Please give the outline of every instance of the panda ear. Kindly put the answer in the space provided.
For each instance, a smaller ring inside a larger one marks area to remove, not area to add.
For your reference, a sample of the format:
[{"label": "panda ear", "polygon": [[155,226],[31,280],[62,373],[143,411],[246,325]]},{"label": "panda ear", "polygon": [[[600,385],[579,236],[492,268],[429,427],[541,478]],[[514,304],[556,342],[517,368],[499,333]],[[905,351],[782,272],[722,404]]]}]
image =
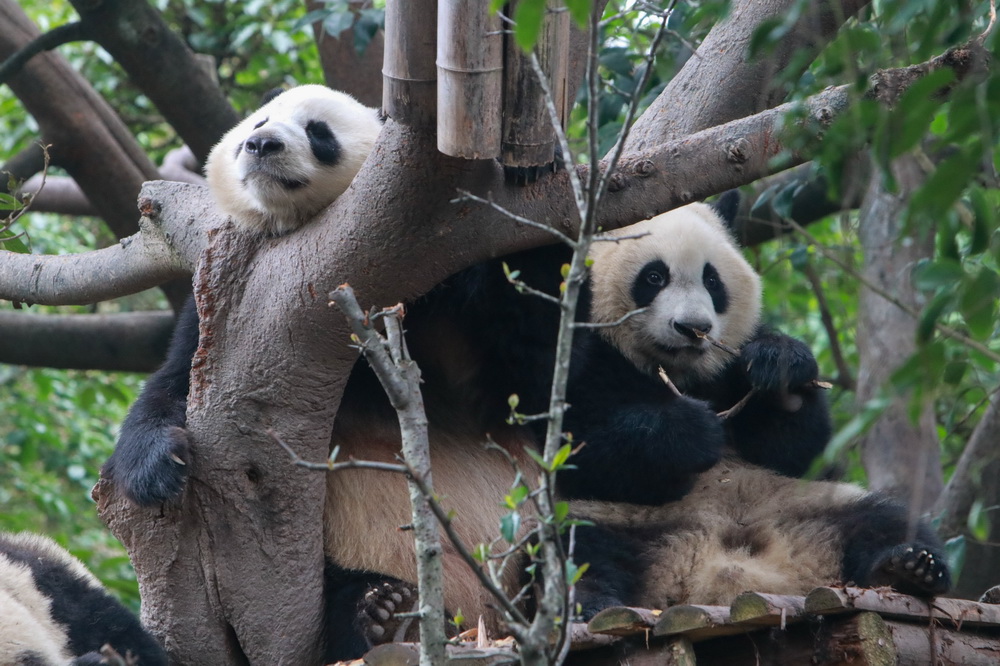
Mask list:
[{"label": "panda ear", "polygon": [[731,189],[719,196],[719,198],[710,204],[715,211],[730,229],[732,229],[736,218],[740,202],[740,194],[738,189]]},{"label": "panda ear", "polygon": [[284,88],[277,87],[268,91],[263,95],[261,99],[260,106],[264,106],[271,101],[284,92],[286,92]]}]

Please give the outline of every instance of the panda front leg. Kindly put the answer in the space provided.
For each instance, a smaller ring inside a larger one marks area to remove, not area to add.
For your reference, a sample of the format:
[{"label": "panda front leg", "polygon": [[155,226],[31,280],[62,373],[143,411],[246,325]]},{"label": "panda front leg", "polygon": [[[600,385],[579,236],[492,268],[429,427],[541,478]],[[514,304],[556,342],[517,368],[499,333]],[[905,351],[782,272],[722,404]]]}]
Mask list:
[{"label": "panda front leg", "polygon": [[716,405],[730,407],[752,391],[752,396],[742,408],[727,420],[727,430],[734,447],[745,460],[793,477],[801,477],[824,449],[832,434],[830,414],[823,390],[817,385],[818,365],[810,349],[801,341],[776,332],[760,331],[741,349],[740,354],[707,397]]},{"label": "panda front leg", "polygon": [[725,444],[725,434],[721,422],[705,402],[681,396],[669,396],[664,402],[631,404],[573,405],[567,414],[566,428],[582,446],[568,461],[574,467],[560,472],[557,478],[560,492],[568,498],[656,505],[679,499],[689,492],[697,474],[708,469],[720,460]]},{"label": "panda front leg", "polygon": [[102,469],[102,475],[111,480],[119,491],[132,501],[143,506],[155,505],[177,497],[182,491],[186,475],[186,464],[190,461],[191,440],[186,428],[186,410],[191,362],[198,345],[198,317],[194,299],[190,297],[182,309],[169,346],[166,361],[149,379],[123,423],[115,450]]},{"label": "panda front leg", "polygon": [[951,588],[951,578],[942,544],[932,528],[923,519],[911,527],[906,507],[879,493],[869,493],[847,509],[839,519],[844,532],[843,580],[863,587],[890,586],[901,593],[924,597],[945,594]]}]

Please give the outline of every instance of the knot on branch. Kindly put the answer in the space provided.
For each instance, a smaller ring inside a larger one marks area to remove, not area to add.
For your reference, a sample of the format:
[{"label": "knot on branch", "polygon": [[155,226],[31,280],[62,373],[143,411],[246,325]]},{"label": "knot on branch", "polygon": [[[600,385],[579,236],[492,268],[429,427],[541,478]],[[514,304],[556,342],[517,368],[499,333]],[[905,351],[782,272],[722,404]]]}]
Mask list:
[{"label": "knot on branch", "polygon": [[628,180],[622,173],[616,172],[611,175],[608,182],[608,192],[618,192],[624,189],[628,186]]},{"label": "knot on branch", "polygon": [[138,208],[141,215],[151,219],[156,218],[161,213],[162,205],[160,201],[151,197],[145,196],[141,196],[138,201]]},{"label": "knot on branch", "polygon": [[656,170],[655,163],[651,160],[640,160],[635,164],[633,172],[635,176],[642,178],[646,178],[655,174]]},{"label": "knot on branch", "polygon": [[743,164],[749,160],[751,148],[750,142],[745,137],[741,137],[730,143],[726,148],[727,156],[728,161],[735,164]]}]

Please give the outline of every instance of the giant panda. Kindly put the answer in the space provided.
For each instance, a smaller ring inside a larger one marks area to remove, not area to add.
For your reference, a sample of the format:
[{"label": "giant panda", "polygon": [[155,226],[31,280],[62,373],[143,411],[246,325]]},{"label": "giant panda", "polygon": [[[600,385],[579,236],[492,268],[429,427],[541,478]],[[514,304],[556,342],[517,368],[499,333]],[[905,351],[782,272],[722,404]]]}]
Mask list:
[{"label": "giant panda", "polygon": [[167,666],[166,653],[143,628],[138,619],[110,594],[83,564],[49,538],[37,534],[0,532],[0,664],[7,666],[88,666],[106,663],[99,651],[106,645],[137,666]]},{"label": "giant panda", "polygon": [[[507,424],[509,394],[518,393],[527,407],[540,412],[547,403],[559,309],[544,301],[520,297],[504,277],[503,260],[527,282],[550,293],[559,293],[560,267],[567,259],[567,248],[551,246],[480,264],[456,275],[410,305],[406,316],[407,344],[422,370],[424,399],[429,419],[436,490],[457,513],[456,527],[467,544],[489,543],[495,538],[500,519],[507,511],[501,501],[517,476],[506,455],[484,445],[491,440],[507,452],[523,471],[533,469],[527,450],[538,442],[532,427]],[[377,134],[373,111],[317,87],[306,86],[283,93],[227,134],[212,153],[207,176],[213,194],[238,227],[253,233],[276,234],[293,230],[341,193],[349,180],[345,172],[358,169]],[[403,478],[358,468],[329,475],[326,512],[328,660],[356,657],[386,633],[377,620],[416,578],[411,534],[398,528],[410,522],[408,493]],[[123,424],[116,449],[102,471],[127,498],[142,505],[156,505],[181,493],[193,446],[184,427],[190,363],[198,344],[197,314],[192,301],[180,317],[164,366],[151,376]],[[350,376],[333,428],[332,445],[339,447],[341,458],[394,461],[400,447],[397,418],[365,361],[360,359]],[[500,632],[501,621],[488,596],[452,548],[444,548],[446,604],[473,622],[482,615],[492,633]],[[326,149],[318,150],[307,128],[322,120],[340,149],[336,165],[346,164],[340,186],[323,189],[325,202],[298,203],[315,180],[295,175],[322,164]],[[565,486],[566,495],[611,500],[619,498],[599,479]],[[519,586],[521,573],[513,568],[504,573],[509,590]],[[601,459],[602,472],[624,470],[632,464],[622,457],[611,467]],[[709,412],[701,402],[684,399],[702,421]],[[355,113],[365,118],[365,132],[343,118]],[[281,148],[262,149],[279,128]],[[365,135],[369,141],[340,140],[342,131],[351,136]],[[378,511],[372,511],[372,489],[377,489]]]},{"label": "giant panda", "polygon": [[[743,459],[790,476],[801,476],[824,448],[831,434],[829,411],[816,381],[819,366],[804,343],[761,326],[761,289],[759,277],[742,255],[719,211],[735,212],[734,192],[716,206],[695,203],[617,231],[592,247],[588,289],[580,317],[597,326],[577,331],[571,362],[565,428],[583,445],[571,459],[575,468],[560,474],[559,486],[566,497],[652,504],[679,499],[689,491],[697,474],[714,465],[728,446]],[[753,390],[750,400],[725,423],[715,413],[731,408]],[[682,395],[678,395],[660,377],[661,368]]]},{"label": "giant panda", "polygon": [[[825,445],[830,433],[829,418],[815,384],[817,364],[805,344],[759,328],[761,286],[757,274],[741,255],[722,219],[710,207],[697,203],[617,231],[591,252],[589,321],[600,324],[620,321],[627,313],[644,308],[618,325],[591,329],[578,339],[571,365],[566,422],[580,448],[570,460],[579,469],[566,472],[573,516],[595,524],[577,528],[575,558],[591,565],[577,592],[585,617],[609,605],[660,607],[676,603],[728,604],[740,592],[749,590],[800,595],[819,585],[850,581],[860,585],[890,584],[904,592],[927,595],[944,593],[951,583],[939,540],[925,523],[910,525],[905,507],[884,496],[846,483],[806,482],[796,479]],[[600,482],[589,474],[619,457],[629,462],[604,475],[604,496],[586,491]],[[727,421],[716,416],[753,390],[750,400]],[[725,351],[699,335],[706,333],[735,349]],[[678,395],[659,377],[661,367],[683,395]]]}]

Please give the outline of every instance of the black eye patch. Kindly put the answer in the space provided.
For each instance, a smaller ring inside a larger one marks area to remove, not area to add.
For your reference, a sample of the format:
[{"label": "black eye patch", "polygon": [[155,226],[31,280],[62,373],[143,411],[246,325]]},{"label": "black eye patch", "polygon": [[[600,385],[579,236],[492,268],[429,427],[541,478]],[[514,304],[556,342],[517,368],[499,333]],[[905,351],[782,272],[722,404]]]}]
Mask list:
[{"label": "black eye patch", "polygon": [[254,125],[254,130],[258,129],[268,122],[269,118],[265,118],[261,120],[261,121]]},{"label": "black eye patch", "polygon": [[336,165],[339,161],[341,154],[341,147],[334,134],[327,123],[320,121],[310,121],[305,128],[313,154],[320,163],[330,166]]},{"label": "black eye patch", "polygon": [[639,272],[632,284],[631,295],[636,307],[645,307],[651,304],[656,297],[670,282],[670,274],[667,265],[661,260],[655,260],[646,264]]},{"label": "black eye patch", "polygon": [[718,272],[711,263],[706,263],[703,270],[703,284],[705,288],[709,293],[711,297],[715,311],[720,314],[724,313],[727,309],[729,304],[729,298],[727,290]]}]

